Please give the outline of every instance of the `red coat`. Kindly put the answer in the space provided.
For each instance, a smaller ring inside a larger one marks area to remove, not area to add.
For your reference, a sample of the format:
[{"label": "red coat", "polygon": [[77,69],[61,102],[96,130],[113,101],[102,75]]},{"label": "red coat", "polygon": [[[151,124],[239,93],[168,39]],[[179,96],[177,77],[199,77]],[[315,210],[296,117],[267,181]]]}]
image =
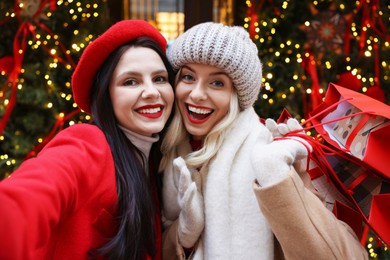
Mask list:
[{"label": "red coat", "polygon": [[112,223],[113,216],[117,214],[116,203],[117,199],[114,163],[109,146],[103,133],[95,126],[87,124],[70,126],[59,133],[39,154],[36,158],[27,160],[7,179],[0,182],[0,232],[1,236],[0,249],[0,259],[86,259],[88,251],[92,248],[98,247],[107,242],[106,238],[111,237],[117,232],[117,228]]}]

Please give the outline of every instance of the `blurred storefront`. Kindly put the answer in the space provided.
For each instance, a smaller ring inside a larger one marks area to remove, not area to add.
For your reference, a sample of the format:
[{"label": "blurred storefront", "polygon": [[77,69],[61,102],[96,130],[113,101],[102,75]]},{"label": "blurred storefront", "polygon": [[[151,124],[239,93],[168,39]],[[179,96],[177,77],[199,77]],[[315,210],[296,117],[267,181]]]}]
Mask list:
[{"label": "blurred storefront", "polygon": [[[124,19],[141,19],[146,20],[155,25],[164,35],[168,41],[175,39],[179,35],[192,26],[201,22],[210,21],[220,22],[229,25],[234,24],[234,0],[158,0],[123,0],[121,10],[117,12],[121,12]],[[115,8],[118,8],[117,3]]]}]

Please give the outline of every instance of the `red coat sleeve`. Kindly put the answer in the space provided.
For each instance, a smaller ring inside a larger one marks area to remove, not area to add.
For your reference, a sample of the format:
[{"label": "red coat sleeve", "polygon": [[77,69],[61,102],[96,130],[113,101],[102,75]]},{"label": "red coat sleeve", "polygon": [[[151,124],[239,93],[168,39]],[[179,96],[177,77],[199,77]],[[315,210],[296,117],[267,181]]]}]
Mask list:
[{"label": "red coat sleeve", "polygon": [[[109,147],[103,134],[97,127],[85,124],[72,126],[62,131],[41,151],[37,157],[26,161],[8,178],[0,182],[0,231],[2,239],[0,246],[0,259],[30,259],[38,250],[47,251],[53,231],[60,222],[65,220],[85,204],[87,200],[96,200],[98,204],[104,203],[105,199],[109,200],[113,198],[104,198],[103,194],[109,190],[115,190],[115,178],[111,176],[108,183],[104,184],[99,183],[105,180],[104,174],[113,168],[112,156]],[[100,205],[96,205],[96,211],[101,209]]]}]

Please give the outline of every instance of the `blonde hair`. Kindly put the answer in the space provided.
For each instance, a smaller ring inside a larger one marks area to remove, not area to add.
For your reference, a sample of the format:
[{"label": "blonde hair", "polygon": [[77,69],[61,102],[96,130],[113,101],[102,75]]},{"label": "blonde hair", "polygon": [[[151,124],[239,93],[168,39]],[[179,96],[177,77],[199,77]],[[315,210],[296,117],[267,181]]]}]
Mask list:
[{"label": "blonde hair", "polygon": [[[188,167],[200,168],[205,163],[206,163],[214,157],[221,146],[227,133],[230,129],[230,127],[239,114],[240,110],[238,96],[236,91],[233,87],[233,91],[230,100],[229,108],[228,112],[222,120],[215,125],[205,137],[203,146],[200,150],[192,152],[185,156],[184,158]],[[186,130],[179,110],[175,103],[175,114],[164,138],[162,142],[161,148],[163,156],[160,166],[160,171],[164,170],[174,158],[176,149],[177,146],[181,143],[189,140],[189,134]]]}]

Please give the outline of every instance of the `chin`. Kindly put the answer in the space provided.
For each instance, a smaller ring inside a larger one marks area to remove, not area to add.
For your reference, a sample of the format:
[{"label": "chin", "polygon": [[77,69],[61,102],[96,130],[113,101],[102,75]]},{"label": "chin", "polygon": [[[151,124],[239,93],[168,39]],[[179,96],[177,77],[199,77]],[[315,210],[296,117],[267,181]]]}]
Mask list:
[{"label": "chin", "polygon": [[163,130],[164,126],[151,126],[147,128],[147,132],[151,135],[160,133]]}]

